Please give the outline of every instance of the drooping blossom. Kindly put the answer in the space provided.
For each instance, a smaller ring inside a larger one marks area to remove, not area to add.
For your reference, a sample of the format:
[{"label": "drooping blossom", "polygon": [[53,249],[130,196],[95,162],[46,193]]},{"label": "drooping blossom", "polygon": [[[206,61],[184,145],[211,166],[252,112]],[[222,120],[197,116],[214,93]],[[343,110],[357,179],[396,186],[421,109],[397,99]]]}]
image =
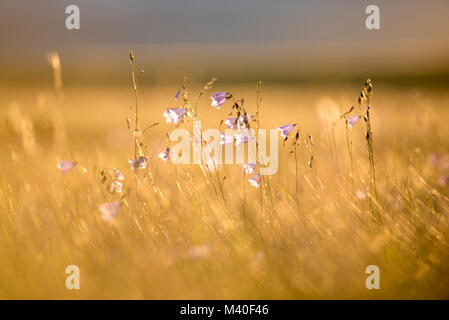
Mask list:
[{"label": "drooping blossom", "polygon": [[158,157],[164,161],[166,161],[170,159],[170,151],[168,147],[166,148],[160,153],[159,153]]},{"label": "drooping blossom", "polygon": [[110,188],[110,192],[115,193],[113,192],[119,193],[123,192],[122,191],[123,184],[117,180],[112,182]]},{"label": "drooping blossom", "polygon": [[216,107],[218,110],[226,101],[227,97],[227,93],[225,92],[217,92],[212,95],[211,98],[212,99],[211,106]]},{"label": "drooping blossom", "polygon": [[236,122],[236,118],[227,118],[224,122],[225,126],[226,124],[228,129],[233,129],[235,126]]},{"label": "drooping blossom", "polygon": [[220,145],[222,145],[229,144],[234,142],[234,137],[231,135],[229,135],[221,133],[220,136],[220,143],[219,141]]},{"label": "drooping blossom", "polygon": [[447,175],[445,175],[443,176],[438,179],[438,183],[443,187],[447,185],[449,182],[449,176]]},{"label": "drooping blossom", "polygon": [[241,115],[240,115],[237,121],[237,118],[227,118],[224,122],[228,129],[232,129],[235,128],[240,131],[246,131],[247,129],[247,123],[245,122],[250,122],[253,118],[253,116],[251,115],[247,115],[246,118],[247,121],[245,121],[245,116]]},{"label": "drooping blossom", "polygon": [[124,179],[124,177],[122,173],[116,168],[115,167],[114,172],[115,178],[119,181],[123,181]]},{"label": "drooping blossom", "polygon": [[130,159],[128,160],[131,165],[131,169],[133,170],[138,169],[143,169],[147,168],[148,160],[148,158],[143,156],[142,156],[135,159]]},{"label": "drooping blossom", "polygon": [[62,176],[66,175],[65,174],[76,166],[77,162],[71,161],[58,161],[57,166],[57,167],[61,172]]},{"label": "drooping blossom", "polygon": [[236,134],[235,137],[235,142],[236,146],[240,145],[241,144],[246,143],[251,140],[251,136],[244,134]]},{"label": "drooping blossom", "polygon": [[296,124],[286,124],[288,125],[281,126],[277,128],[280,132],[281,130],[281,136],[286,140],[288,136],[291,132],[295,128]]},{"label": "drooping blossom", "polygon": [[115,221],[113,220],[118,216],[120,209],[120,202],[109,202],[111,203],[106,203],[99,206],[99,210],[101,214],[101,219],[102,219],[109,222]]},{"label": "drooping blossom", "polygon": [[184,116],[186,112],[186,109],[182,108],[168,108],[163,114],[163,115],[166,119],[167,124],[168,123],[172,123],[177,124]]},{"label": "drooping blossom", "polygon": [[256,163],[251,163],[247,162],[243,164],[243,168],[245,169],[245,174],[250,174],[256,169],[257,165]]},{"label": "drooping blossom", "polygon": [[261,180],[261,178],[260,174],[256,173],[258,174],[256,174],[249,179],[248,180],[251,186],[253,186],[257,188],[259,188]]},{"label": "drooping blossom", "polygon": [[347,124],[348,128],[352,128],[361,118],[360,114],[355,116],[349,117],[347,120]]},{"label": "drooping blossom", "polygon": [[178,100],[181,92],[181,88],[179,88],[176,93],[174,97],[174,100]]}]

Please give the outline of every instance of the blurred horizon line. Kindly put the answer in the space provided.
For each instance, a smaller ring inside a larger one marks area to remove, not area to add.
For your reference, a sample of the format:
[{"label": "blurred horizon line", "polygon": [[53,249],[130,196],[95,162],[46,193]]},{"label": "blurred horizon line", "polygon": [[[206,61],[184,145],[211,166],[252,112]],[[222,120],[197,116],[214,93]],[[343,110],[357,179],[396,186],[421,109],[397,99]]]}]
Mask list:
[{"label": "blurred horizon line", "polygon": [[145,70],[144,82],[166,83],[186,77],[200,81],[214,76],[228,82],[242,82],[264,79],[275,82],[284,81],[353,79],[366,76],[390,79],[400,78],[437,78],[449,76],[449,39],[444,37],[425,38],[419,40],[409,37],[387,39],[335,40],[248,42],[145,44],[83,45],[56,47],[42,50],[42,54],[29,55],[28,47],[4,47],[0,54],[0,67],[2,71],[0,83],[29,83],[47,81],[51,82],[51,69],[46,59],[46,53],[57,50],[61,58],[63,76],[66,83],[127,83],[129,71],[128,53],[131,49],[136,56],[136,68]]}]

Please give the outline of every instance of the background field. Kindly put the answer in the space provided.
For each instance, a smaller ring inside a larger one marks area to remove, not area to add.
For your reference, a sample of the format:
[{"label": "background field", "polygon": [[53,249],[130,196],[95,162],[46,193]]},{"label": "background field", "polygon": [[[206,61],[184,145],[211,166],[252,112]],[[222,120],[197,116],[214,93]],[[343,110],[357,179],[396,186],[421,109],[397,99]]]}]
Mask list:
[{"label": "background field", "polygon": [[[261,111],[261,128],[271,128],[298,121],[304,134],[309,132],[314,136],[316,166],[312,169],[307,166],[308,155],[303,147],[298,148],[300,213],[296,207],[294,158],[289,155],[290,147],[279,142],[279,172],[270,179],[273,196],[272,205],[266,192],[261,213],[259,190],[246,185],[246,218],[243,217],[243,192],[242,169],[237,165],[220,166],[219,174],[224,180],[226,202],[215,195],[211,184],[217,183],[197,166],[177,166],[162,161],[156,156],[166,145],[165,134],[169,127],[163,122],[162,114],[166,107],[175,106],[173,95],[178,86],[141,87],[140,93],[141,123],[162,122],[145,136],[152,177],[142,186],[143,200],[137,205],[135,194],[135,179],[127,161],[133,154],[133,140],[124,123],[134,99],[130,87],[66,87],[59,101],[51,87],[1,87],[2,118],[1,193],[0,217],[2,226],[0,254],[2,265],[0,293],[2,298],[342,298],[448,298],[448,187],[439,184],[438,179],[448,172],[447,163],[438,168],[429,163],[429,155],[436,152],[447,157],[449,133],[446,124],[448,105],[448,92],[424,85],[404,86],[379,84],[373,79],[372,117],[381,223],[373,221],[368,204],[369,200],[356,198],[356,190],[369,188],[369,174],[363,122],[359,123],[349,132],[354,142],[355,176],[353,188],[343,120],[335,126],[335,145],[331,137],[331,125],[325,120],[340,114],[356,101],[362,83],[326,84],[264,84]],[[114,225],[100,219],[99,205],[116,199],[100,181],[99,171],[118,167],[125,176],[126,199],[131,208],[123,207]],[[217,81],[215,91],[225,90],[245,98],[249,112],[255,112],[255,84],[228,84]],[[206,127],[217,127],[230,105],[219,111],[210,107],[208,95],[200,102],[199,113]],[[365,288],[365,267],[371,264],[379,265],[381,272],[381,290],[369,291]],[[65,289],[65,267],[70,264],[78,265],[81,270],[81,291]],[[56,158],[76,160],[79,164],[63,178],[56,168]],[[55,142],[55,128],[65,132],[65,142]],[[22,136],[35,139],[34,146],[22,142]],[[192,85],[194,92],[200,90],[201,85]],[[190,129],[190,122],[182,125]]]}]

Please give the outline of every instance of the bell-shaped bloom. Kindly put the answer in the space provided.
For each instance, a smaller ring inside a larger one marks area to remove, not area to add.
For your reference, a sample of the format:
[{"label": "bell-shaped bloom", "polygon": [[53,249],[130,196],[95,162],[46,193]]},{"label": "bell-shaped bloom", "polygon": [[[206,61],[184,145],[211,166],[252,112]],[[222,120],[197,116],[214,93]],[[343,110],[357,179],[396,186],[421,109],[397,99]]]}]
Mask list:
[{"label": "bell-shaped bloom", "polygon": [[66,175],[64,174],[66,173],[72,169],[76,166],[77,162],[71,161],[58,161],[57,166],[57,167],[61,172],[62,176]]},{"label": "bell-shaped bloom", "polygon": [[176,124],[180,121],[181,121],[184,116],[186,112],[186,109],[182,108],[168,108],[163,114],[163,115],[166,119],[167,124],[168,123],[172,123]]},{"label": "bell-shaped bloom", "polygon": [[260,187],[261,178],[260,174],[256,173],[258,174],[256,174],[249,179],[248,180],[251,186],[258,188]]},{"label": "bell-shaped bloom", "polygon": [[236,134],[235,137],[235,142],[236,146],[240,145],[241,144],[246,143],[251,140],[251,137],[245,134]]},{"label": "bell-shaped bloom", "polygon": [[218,110],[226,101],[227,97],[227,93],[225,92],[217,92],[212,95],[211,98],[212,99],[211,106],[216,107]]},{"label": "bell-shaped bloom", "polygon": [[219,141],[220,145],[222,145],[229,144],[234,142],[234,137],[231,135],[229,135],[221,133],[220,136],[220,143]]},{"label": "bell-shaped bloom", "polygon": [[347,124],[348,128],[352,128],[361,118],[360,114],[355,116],[349,117],[347,120]]},{"label": "bell-shaped bloom", "polygon": [[165,148],[161,153],[159,153],[158,157],[164,161],[168,161],[170,158],[170,152],[169,148]]},{"label": "bell-shaped bloom", "polygon": [[174,97],[174,100],[178,100],[181,92],[181,88],[179,88],[176,93]]},{"label": "bell-shaped bloom", "polygon": [[114,169],[114,173],[116,180],[121,181],[125,180],[124,179],[124,177],[122,173],[116,168]]},{"label": "bell-shaped bloom", "polygon": [[224,122],[225,126],[226,124],[228,129],[233,129],[235,127],[236,123],[236,118],[227,118]]},{"label": "bell-shaped bloom", "polygon": [[116,180],[117,181],[113,181],[110,186],[110,192],[115,193],[113,192],[119,193],[123,192],[122,191],[123,184],[120,182]]},{"label": "bell-shaped bloom", "polygon": [[251,163],[247,162],[243,164],[243,168],[245,169],[245,174],[250,174],[256,169],[257,165],[256,163]]},{"label": "bell-shaped bloom", "polygon": [[148,160],[148,158],[143,156],[142,156],[135,159],[130,159],[128,160],[131,165],[131,169],[133,170],[138,169],[143,169],[147,168]]},{"label": "bell-shaped bloom", "polygon": [[288,136],[293,130],[295,128],[296,124],[286,124],[288,125],[281,126],[277,128],[280,132],[281,130],[281,136],[286,140]]},{"label": "bell-shaped bloom", "polygon": [[240,115],[238,119],[236,118],[227,118],[224,122],[228,129],[232,129],[234,128],[242,132],[247,130],[247,123],[249,123],[253,118],[253,116],[249,115],[246,116],[246,122],[245,120],[245,116],[241,115]]},{"label": "bell-shaped bloom", "polygon": [[111,203],[106,203],[98,207],[101,214],[101,219],[102,219],[109,222],[115,221],[113,220],[118,216],[120,209],[120,202],[109,202]]}]

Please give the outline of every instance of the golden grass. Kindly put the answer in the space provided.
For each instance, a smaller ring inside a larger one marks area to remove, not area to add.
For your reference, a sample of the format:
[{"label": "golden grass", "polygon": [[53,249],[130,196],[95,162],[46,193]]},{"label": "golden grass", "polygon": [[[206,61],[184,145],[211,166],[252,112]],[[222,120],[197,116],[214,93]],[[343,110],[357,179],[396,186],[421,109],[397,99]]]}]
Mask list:
[{"label": "golden grass", "polygon": [[[375,89],[371,110],[378,199],[375,204],[382,221],[373,221],[367,200],[356,198],[357,189],[369,188],[370,171],[365,140],[365,125],[362,120],[349,132],[353,141],[354,187],[352,182],[343,121],[336,124],[332,138],[332,121],[356,102],[360,87],[352,84],[338,86],[265,84],[260,112],[262,128],[273,128],[287,123],[298,122],[304,133],[311,132],[315,142],[315,167],[307,167],[308,154],[301,146],[298,151],[299,216],[296,207],[295,164],[288,145],[280,144],[279,172],[270,178],[273,195],[272,205],[266,198],[261,213],[259,190],[246,185],[246,224],[243,219],[243,186],[241,165],[220,166],[220,176],[224,176],[225,202],[214,194],[211,178],[194,165],[175,165],[161,161],[156,155],[166,146],[165,134],[169,127],[161,117],[165,108],[174,106],[173,96],[177,87],[141,87],[139,94],[141,127],[161,121],[144,136],[152,177],[143,182],[140,201],[136,200],[134,172],[130,170],[128,160],[134,155],[134,144],[125,122],[134,99],[129,87],[68,87],[59,99],[49,88],[4,87],[0,89],[0,102],[2,106],[0,138],[2,153],[0,157],[0,298],[65,299],[79,298],[168,299],[224,299],[409,298],[449,298],[449,248],[448,187],[439,185],[437,179],[449,172],[431,166],[427,159],[432,152],[448,153],[449,132],[446,123],[449,107],[448,94],[437,90],[414,90],[377,85],[374,78]],[[101,221],[98,205],[119,199],[107,191],[107,185],[100,182],[100,171],[119,168],[125,177],[124,187],[129,208],[123,204],[116,223]],[[244,96],[249,113],[256,114],[255,85],[217,84],[212,91],[229,91],[239,98]],[[207,93],[198,108],[204,127],[217,127],[228,112],[229,103],[220,111],[210,108]],[[65,289],[65,267],[72,264],[79,265],[81,272],[81,290]],[[380,290],[366,290],[364,269],[372,263],[380,267]],[[77,166],[63,177],[56,168],[56,158],[78,161]]]}]

